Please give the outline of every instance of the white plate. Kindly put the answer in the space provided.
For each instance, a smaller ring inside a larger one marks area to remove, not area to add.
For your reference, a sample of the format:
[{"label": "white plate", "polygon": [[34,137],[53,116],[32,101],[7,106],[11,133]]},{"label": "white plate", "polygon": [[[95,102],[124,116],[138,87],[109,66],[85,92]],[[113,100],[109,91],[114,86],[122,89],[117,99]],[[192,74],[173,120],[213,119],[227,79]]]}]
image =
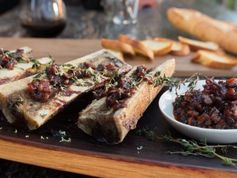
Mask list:
[{"label": "white plate", "polygon": [[[217,143],[221,144],[232,143],[237,143],[237,129],[210,129],[197,127],[188,125],[178,121],[174,118],[173,111],[173,102],[174,102],[177,95],[175,93],[174,89],[171,91],[167,91],[160,96],[159,105],[160,109],[163,114],[168,122],[177,130],[187,136],[201,141],[205,141],[211,143]],[[196,85],[195,89],[202,89],[205,82],[204,80],[201,80],[197,82],[197,87]],[[188,86],[180,86],[182,87],[178,90],[178,94],[182,94],[186,92],[188,88],[186,87]]]}]

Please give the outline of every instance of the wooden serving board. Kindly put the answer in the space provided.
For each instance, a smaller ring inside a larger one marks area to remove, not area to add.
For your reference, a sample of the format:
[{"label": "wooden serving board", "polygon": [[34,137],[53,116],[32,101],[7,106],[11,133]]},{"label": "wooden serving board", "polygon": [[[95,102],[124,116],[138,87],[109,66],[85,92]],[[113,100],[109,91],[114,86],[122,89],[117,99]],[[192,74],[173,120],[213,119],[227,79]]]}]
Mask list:
[{"label": "wooden serving board", "polygon": [[[177,145],[159,140],[155,142],[136,134],[136,130],[129,133],[124,142],[118,145],[109,145],[98,142],[85,134],[77,128],[75,123],[77,119],[79,111],[87,105],[90,100],[89,93],[73,103],[66,109],[38,130],[30,132],[22,128],[17,129],[5,122],[3,115],[0,113],[0,158],[61,170],[101,177],[159,177],[163,178],[184,177],[184,178],[195,177],[201,178],[208,177],[237,177],[237,171],[236,167],[227,167],[222,165],[219,160],[196,157],[186,157],[178,155],[170,155],[166,151],[176,151],[182,149]],[[1,39],[1,46],[7,48],[13,48],[27,45],[33,48],[37,55],[45,55],[50,54],[55,57],[57,62],[64,62],[86,54],[100,48],[98,41],[92,41],[84,40],[82,41],[70,40],[13,39]],[[148,128],[154,130],[158,136],[161,136],[170,133],[175,136],[184,137],[178,133],[167,124],[159,110],[158,105],[159,95],[149,107],[139,122],[138,128]],[[176,75],[189,75],[192,64],[187,64],[188,72],[183,69],[177,69]],[[71,142],[60,142],[61,138],[59,132],[66,131],[67,136],[71,138]],[[237,152],[229,152],[229,156],[237,158]],[[213,71],[209,70],[207,74],[214,75]],[[134,64],[138,61],[129,61]],[[194,72],[198,69],[193,66]]]}]

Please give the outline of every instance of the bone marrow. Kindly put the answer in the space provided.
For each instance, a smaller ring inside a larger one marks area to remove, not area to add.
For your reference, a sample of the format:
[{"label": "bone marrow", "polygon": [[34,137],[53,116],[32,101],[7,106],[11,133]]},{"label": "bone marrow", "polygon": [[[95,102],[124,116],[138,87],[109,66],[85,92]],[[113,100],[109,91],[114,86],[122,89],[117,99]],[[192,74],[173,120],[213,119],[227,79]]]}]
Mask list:
[{"label": "bone marrow", "polygon": [[[98,52],[79,59],[74,60],[62,65],[54,64],[47,67],[45,71],[36,75],[0,86],[0,97],[2,110],[7,119],[11,123],[17,122],[18,116],[21,116],[27,124],[30,129],[36,129],[45,123],[55,115],[67,105],[69,104],[82,94],[96,88],[101,85],[113,75],[115,70],[120,73],[128,70],[130,66],[111,56],[103,51]],[[21,98],[19,103],[15,96],[20,96]],[[8,90],[12,87],[11,91]]]},{"label": "bone marrow", "polygon": [[163,85],[161,78],[165,76],[169,77],[173,74],[174,70],[175,64],[174,60],[170,60],[157,67],[149,70],[142,66],[133,67],[129,72],[123,75],[119,75],[112,83],[107,83],[102,90],[101,88],[94,91],[96,99],[86,108],[81,112],[79,113],[78,126],[81,129],[86,133],[93,136],[99,140],[102,140],[109,143],[118,143],[122,142],[125,137],[130,130],[135,128],[138,121],[146,109],[156,96],[161,89]]}]

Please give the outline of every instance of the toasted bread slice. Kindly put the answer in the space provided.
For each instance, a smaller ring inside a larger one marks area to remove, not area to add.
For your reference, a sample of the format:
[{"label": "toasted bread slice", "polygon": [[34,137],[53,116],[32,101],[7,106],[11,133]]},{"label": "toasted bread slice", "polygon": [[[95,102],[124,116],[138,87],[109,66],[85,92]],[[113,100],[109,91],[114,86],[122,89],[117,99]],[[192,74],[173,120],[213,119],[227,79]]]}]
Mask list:
[{"label": "toasted bread slice", "polygon": [[189,45],[192,50],[197,50],[202,49],[206,50],[215,51],[219,50],[219,45],[213,42],[205,42],[197,40],[187,38],[179,36],[178,38],[180,42],[184,43],[185,44]]},{"label": "toasted bread slice", "polygon": [[105,49],[106,51],[114,56],[122,61],[124,61],[124,57],[122,52],[112,50],[108,49]]},{"label": "toasted bread slice", "polygon": [[189,46],[183,43],[173,40],[165,38],[156,38],[153,40],[158,41],[167,41],[172,43],[171,52],[172,55],[181,56],[185,56],[190,54],[190,50]]},{"label": "toasted bread slice", "polygon": [[185,44],[181,44],[180,42],[181,46],[180,50],[174,50],[170,53],[173,55],[178,56],[185,56],[189,55],[191,51],[189,46]]},{"label": "toasted bread slice", "polygon": [[131,55],[135,55],[135,52],[132,46],[126,43],[120,42],[122,41],[107,39],[102,39],[101,42],[102,47],[106,49],[110,49],[111,50],[120,52]]},{"label": "toasted bread slice", "polygon": [[167,41],[161,41],[149,40],[145,40],[141,42],[146,46],[146,47],[150,49],[154,52],[155,56],[159,56],[167,54],[171,51],[172,47],[172,43]]},{"label": "toasted bread slice", "polygon": [[[105,141],[109,143],[116,144],[122,142],[125,137],[130,130],[135,129],[138,121],[147,108],[160,91],[163,85],[155,86],[147,82],[143,81],[136,87],[136,91],[131,97],[126,99],[126,107],[115,110],[117,109],[108,109],[106,105],[106,97],[99,99],[94,100],[90,105],[79,114],[78,127],[88,134],[96,138],[101,141]],[[169,77],[173,74],[175,67],[175,59],[170,59],[172,60],[168,60],[159,66],[152,70],[150,74],[152,78],[159,71],[161,76],[165,76]],[[130,72],[126,74],[125,78],[133,75],[132,71],[137,68],[135,66]]]},{"label": "toasted bread slice", "polygon": [[192,62],[198,63],[211,68],[225,69],[229,69],[232,68],[237,65],[237,60],[232,57],[225,54],[222,54],[209,51],[202,50],[198,50],[196,54],[192,60]]},{"label": "toasted bread slice", "polygon": [[154,58],[154,54],[152,50],[148,48],[141,42],[137,40],[131,38],[125,35],[119,35],[119,41],[123,42],[124,43],[128,44],[132,46],[135,52],[149,58],[149,59],[153,60]]}]

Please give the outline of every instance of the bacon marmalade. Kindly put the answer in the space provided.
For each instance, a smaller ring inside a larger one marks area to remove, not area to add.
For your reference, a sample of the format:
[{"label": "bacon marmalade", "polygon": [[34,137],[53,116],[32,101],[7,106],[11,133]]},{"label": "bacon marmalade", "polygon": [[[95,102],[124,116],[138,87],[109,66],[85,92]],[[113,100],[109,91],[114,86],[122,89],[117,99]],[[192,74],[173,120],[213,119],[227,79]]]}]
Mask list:
[{"label": "bacon marmalade", "polygon": [[[106,97],[106,106],[115,110],[126,107],[126,100],[132,96],[136,91],[137,87],[141,82],[145,81],[149,83],[150,84],[156,84],[155,78],[148,74],[152,71],[143,66],[137,66],[136,70],[129,76],[125,77],[124,75],[114,76],[114,77],[111,83],[108,83],[94,91],[93,91],[95,98],[99,99],[103,97]],[[159,72],[155,75],[159,76]]]},{"label": "bacon marmalade", "polygon": [[106,77],[112,74],[117,67],[112,64],[102,65],[100,64],[96,66],[92,64],[86,62],[81,64],[77,67],[69,64],[57,65],[59,64],[53,64],[46,68],[46,72],[42,74],[38,74],[28,85],[28,89],[27,89],[32,98],[38,101],[45,102],[47,102],[50,98],[56,94],[61,91],[65,91],[65,95],[68,95],[69,92],[67,92],[68,88],[73,84],[75,84],[79,86],[91,85],[93,83],[86,83],[82,81],[89,78],[91,78],[91,82],[98,83],[102,82],[100,78],[102,75]]},{"label": "bacon marmalade", "polygon": [[207,80],[203,90],[194,90],[188,91],[183,95],[178,96],[173,104],[174,108],[174,115],[177,120],[186,124],[190,125],[204,128],[223,129],[237,129],[237,78],[231,78],[224,81],[219,81],[217,82],[211,79]]},{"label": "bacon marmalade", "polygon": [[24,50],[22,49],[18,49],[14,52],[13,52],[6,50],[0,49],[0,68],[5,68],[11,70],[13,69],[16,64],[20,61],[25,61],[24,54]]}]

